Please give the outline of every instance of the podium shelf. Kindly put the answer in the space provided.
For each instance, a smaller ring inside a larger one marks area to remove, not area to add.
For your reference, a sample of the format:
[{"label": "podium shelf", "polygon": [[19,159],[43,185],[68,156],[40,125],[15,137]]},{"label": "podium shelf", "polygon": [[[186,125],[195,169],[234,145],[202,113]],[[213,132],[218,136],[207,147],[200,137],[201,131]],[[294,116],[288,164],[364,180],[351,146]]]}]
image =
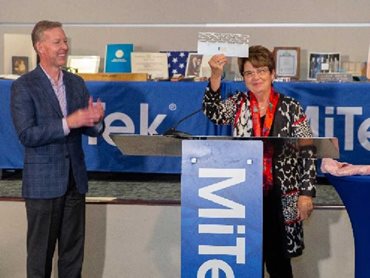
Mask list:
[{"label": "podium shelf", "polygon": [[277,153],[286,147],[294,152],[294,156],[305,158],[330,158],[339,159],[338,139],[334,137],[312,137],[308,138],[278,137],[244,137],[222,136],[186,136],[182,137],[174,136],[152,135],[137,135],[116,133],[110,135],[113,141],[124,155],[143,156],[170,156],[181,157],[181,152],[182,140],[256,140],[263,141],[264,145],[269,143],[273,146]]}]

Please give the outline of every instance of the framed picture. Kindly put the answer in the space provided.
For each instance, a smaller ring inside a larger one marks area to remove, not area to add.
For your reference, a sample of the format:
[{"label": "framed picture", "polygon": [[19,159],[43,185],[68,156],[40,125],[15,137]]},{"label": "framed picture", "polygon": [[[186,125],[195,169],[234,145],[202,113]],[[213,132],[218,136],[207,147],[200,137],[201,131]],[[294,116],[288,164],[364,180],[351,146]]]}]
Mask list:
[{"label": "framed picture", "polygon": [[67,63],[67,67],[69,68],[76,69],[78,74],[79,73],[98,73],[99,69],[100,61],[100,56],[83,56],[69,55],[68,58]]},{"label": "framed picture", "polygon": [[317,52],[311,52],[308,56],[308,79],[311,80],[315,80],[318,78],[315,76],[319,73],[332,73],[339,72],[340,70],[340,53]]},{"label": "framed picture", "polygon": [[147,52],[131,52],[131,67],[132,73],[146,73],[149,75],[149,79],[168,79],[169,77],[168,66],[167,53]]},{"label": "framed picture", "polygon": [[295,80],[299,80],[300,60],[300,47],[275,47],[273,51],[274,56],[275,60],[276,71],[275,73],[277,78],[289,78]]},{"label": "framed picture", "polygon": [[201,76],[201,72],[203,56],[202,54],[192,53],[191,52],[188,56],[188,59],[186,67],[185,76],[188,77],[199,77]]},{"label": "framed picture", "polygon": [[22,75],[23,74],[28,72],[29,70],[29,61],[27,56],[12,56],[12,74]]},{"label": "framed picture", "polygon": [[11,74],[20,75],[33,69],[37,66],[37,62],[36,53],[32,45],[31,38],[30,34],[8,34],[3,35],[4,42],[3,47],[3,54],[1,62],[3,62],[3,74]]}]

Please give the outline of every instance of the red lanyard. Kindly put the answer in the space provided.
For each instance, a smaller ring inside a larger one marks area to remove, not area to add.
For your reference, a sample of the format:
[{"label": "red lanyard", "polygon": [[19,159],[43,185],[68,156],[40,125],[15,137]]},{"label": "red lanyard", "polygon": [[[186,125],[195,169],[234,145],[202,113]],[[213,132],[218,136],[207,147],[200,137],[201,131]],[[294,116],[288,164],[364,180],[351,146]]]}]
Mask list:
[{"label": "red lanyard", "polygon": [[[266,110],[265,118],[262,130],[259,110],[257,100],[255,96],[251,91],[250,95],[250,110],[251,108],[253,126],[254,136],[259,137],[268,137],[272,126],[277,105],[280,96],[271,89],[269,99],[268,106]],[[266,144],[264,149],[263,162],[263,186],[264,194],[266,194],[272,189],[273,185],[273,166],[272,168],[273,149],[270,145]]]},{"label": "red lanyard", "polygon": [[274,118],[274,116],[279,98],[279,95],[271,88],[268,105],[266,111],[266,113],[263,127],[261,130],[261,125],[260,116],[257,99],[253,93],[254,92],[250,92],[250,107],[252,115],[252,120],[253,126],[254,136],[259,137],[266,137],[269,135],[272,125]]}]

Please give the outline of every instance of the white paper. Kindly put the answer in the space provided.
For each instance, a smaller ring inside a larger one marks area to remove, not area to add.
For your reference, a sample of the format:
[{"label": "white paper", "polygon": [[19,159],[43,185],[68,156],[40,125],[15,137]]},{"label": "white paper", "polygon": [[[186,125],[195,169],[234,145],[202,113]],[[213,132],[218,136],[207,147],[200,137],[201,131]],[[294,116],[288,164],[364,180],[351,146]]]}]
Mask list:
[{"label": "white paper", "polygon": [[198,32],[198,48],[197,50],[198,54],[208,55],[211,56],[217,54],[223,54],[228,57],[248,57],[249,51],[249,35],[226,33],[202,32]]}]

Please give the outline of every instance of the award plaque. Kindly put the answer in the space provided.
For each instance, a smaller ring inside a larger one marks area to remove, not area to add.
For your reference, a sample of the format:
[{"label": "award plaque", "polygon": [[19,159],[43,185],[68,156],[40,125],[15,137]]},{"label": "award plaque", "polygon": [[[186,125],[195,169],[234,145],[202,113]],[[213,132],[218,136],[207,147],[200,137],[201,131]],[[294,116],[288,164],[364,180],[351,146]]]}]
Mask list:
[{"label": "award plaque", "polygon": [[300,47],[275,47],[273,51],[275,62],[276,70],[275,68],[276,78],[289,78],[293,80],[299,80],[300,58]]},{"label": "award plaque", "polygon": [[138,52],[131,52],[131,68],[133,73],[146,73],[150,75],[150,79],[168,79],[169,77],[168,69],[167,54],[165,53],[160,53]]}]

